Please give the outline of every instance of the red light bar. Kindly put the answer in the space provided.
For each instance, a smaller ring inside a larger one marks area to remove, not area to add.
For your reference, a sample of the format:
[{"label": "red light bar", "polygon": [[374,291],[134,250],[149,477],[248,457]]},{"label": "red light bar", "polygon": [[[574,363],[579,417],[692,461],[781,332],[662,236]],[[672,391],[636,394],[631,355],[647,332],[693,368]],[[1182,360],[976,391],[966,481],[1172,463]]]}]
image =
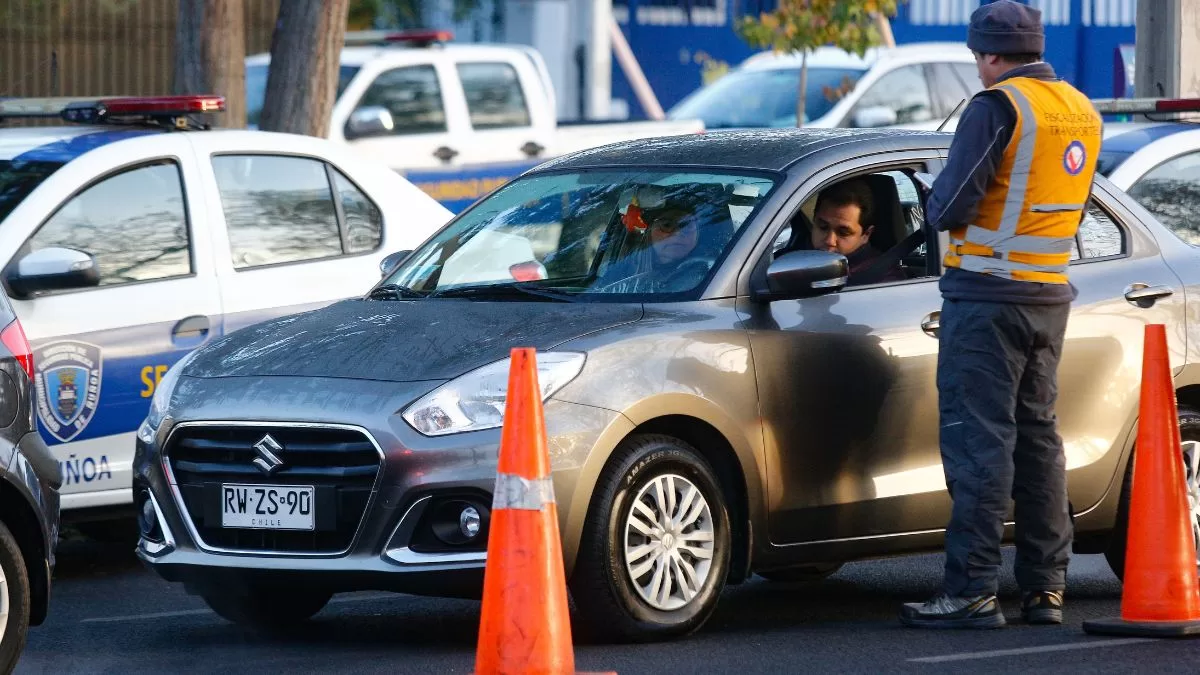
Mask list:
[{"label": "red light bar", "polygon": [[1200,112],[1200,98],[1167,99],[1163,98],[1139,98],[1119,99],[1110,98],[1106,99],[1093,99],[1092,103],[1101,114],[1139,114],[1185,112]]},{"label": "red light bar", "polygon": [[110,115],[177,115],[220,112],[225,110],[225,100],[222,96],[208,95],[182,95],[178,96],[144,97],[128,97],[105,99],[96,102]]},{"label": "red light bar", "polygon": [[385,40],[389,42],[414,42],[418,43],[447,42],[453,40],[453,32],[445,30],[431,30],[427,31],[405,31],[390,33],[386,35]]},{"label": "red light bar", "polygon": [[394,44],[409,44],[417,46],[427,46],[431,44],[448,42],[453,40],[453,32],[446,30],[425,30],[403,31],[371,30],[369,31],[350,31],[345,34],[344,43],[351,46],[380,46]]},{"label": "red light bar", "polygon": [[0,101],[0,118],[50,118],[57,117],[69,122],[89,124],[99,124],[111,118],[141,117],[152,118],[179,118],[190,114],[222,112],[225,108],[225,98],[213,95],[184,95],[178,96],[144,97],[110,97],[98,99],[46,98],[11,99]]}]

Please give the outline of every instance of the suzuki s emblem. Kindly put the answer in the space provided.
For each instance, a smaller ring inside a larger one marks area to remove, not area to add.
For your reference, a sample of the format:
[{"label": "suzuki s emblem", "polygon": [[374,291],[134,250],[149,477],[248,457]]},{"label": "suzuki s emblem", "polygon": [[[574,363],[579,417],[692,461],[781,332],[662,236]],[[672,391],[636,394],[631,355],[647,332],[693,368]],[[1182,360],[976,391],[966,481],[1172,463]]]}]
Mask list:
[{"label": "suzuki s emblem", "polygon": [[285,464],[276,454],[284,449],[271,435],[267,434],[252,446],[259,456],[253,460],[253,464],[266,474],[269,475]]}]

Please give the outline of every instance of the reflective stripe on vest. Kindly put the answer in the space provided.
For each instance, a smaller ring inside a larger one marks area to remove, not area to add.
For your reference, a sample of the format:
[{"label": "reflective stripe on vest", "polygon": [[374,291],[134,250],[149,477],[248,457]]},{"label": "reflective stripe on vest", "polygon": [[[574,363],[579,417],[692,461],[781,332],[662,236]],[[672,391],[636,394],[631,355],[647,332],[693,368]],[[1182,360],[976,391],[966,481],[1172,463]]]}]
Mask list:
[{"label": "reflective stripe on vest", "polygon": [[1087,200],[1100,143],[1101,119],[1085,96],[1066,83],[1015,78],[992,88],[1006,93],[1015,106],[1017,124],[1000,166],[981,203],[976,223],[951,229],[951,245],[943,260],[946,266],[1019,280],[1065,284],[1073,240]]}]

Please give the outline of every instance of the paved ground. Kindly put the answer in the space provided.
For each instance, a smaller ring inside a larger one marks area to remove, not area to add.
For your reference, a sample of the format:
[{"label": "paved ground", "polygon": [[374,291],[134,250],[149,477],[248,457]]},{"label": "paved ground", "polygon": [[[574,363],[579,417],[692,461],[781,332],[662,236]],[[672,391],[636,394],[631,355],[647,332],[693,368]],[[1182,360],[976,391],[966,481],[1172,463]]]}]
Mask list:
[{"label": "paved ground", "polygon": [[[825,582],[811,586],[775,584],[760,579],[726,591],[713,618],[698,635],[675,643],[631,646],[580,645],[576,649],[577,669],[632,673],[951,672],[1021,672],[1049,666],[1060,672],[1197,672],[1200,668],[1200,641],[1134,641],[1092,637],[1081,631],[1084,618],[1119,615],[1120,586],[1101,556],[1079,556],[1071,563],[1068,622],[1059,628],[1020,625],[1011,573],[1002,589],[1011,624],[1003,630],[982,632],[916,631],[899,626],[894,617],[899,602],[922,598],[937,586],[940,555],[850,564]],[[473,664],[479,605],[475,602],[372,593],[337,596],[302,635],[270,639],[246,632],[210,613],[199,600],[144,570],[125,548],[73,541],[63,546],[49,621],[33,631],[17,673],[295,673],[306,672],[469,673]]]}]

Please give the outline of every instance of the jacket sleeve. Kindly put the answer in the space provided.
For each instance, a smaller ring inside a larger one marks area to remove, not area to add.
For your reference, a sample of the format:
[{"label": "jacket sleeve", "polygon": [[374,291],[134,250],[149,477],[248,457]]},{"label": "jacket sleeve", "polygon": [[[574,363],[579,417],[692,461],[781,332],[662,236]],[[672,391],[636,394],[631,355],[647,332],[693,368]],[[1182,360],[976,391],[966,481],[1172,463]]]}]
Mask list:
[{"label": "jacket sleeve", "polygon": [[1015,125],[1015,113],[1003,93],[986,91],[973,98],[963,111],[950,147],[947,164],[935,180],[926,209],[928,222],[938,230],[947,230],[971,222],[977,214],[977,206],[1001,162]]}]

